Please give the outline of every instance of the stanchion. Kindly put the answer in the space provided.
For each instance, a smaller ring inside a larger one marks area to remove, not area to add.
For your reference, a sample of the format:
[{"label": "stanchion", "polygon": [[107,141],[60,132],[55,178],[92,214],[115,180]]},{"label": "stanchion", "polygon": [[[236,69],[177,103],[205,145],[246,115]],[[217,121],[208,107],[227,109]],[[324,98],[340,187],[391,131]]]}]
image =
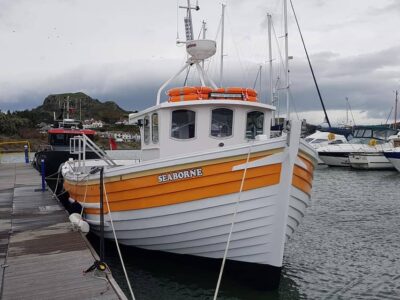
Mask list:
[{"label": "stanchion", "polygon": [[104,262],[104,255],[105,257],[104,251],[105,253],[104,246],[104,205],[103,194],[104,194],[103,187],[104,178],[103,180],[104,170],[104,169],[102,166],[100,169],[100,216],[100,262]]},{"label": "stanchion", "polygon": [[45,175],[45,159],[42,158],[41,161],[41,189],[35,189],[35,191],[39,191],[43,192],[47,190],[46,188]]},{"label": "stanchion", "polygon": [[29,156],[28,145],[24,145],[25,160],[25,163],[28,164],[29,162]]}]

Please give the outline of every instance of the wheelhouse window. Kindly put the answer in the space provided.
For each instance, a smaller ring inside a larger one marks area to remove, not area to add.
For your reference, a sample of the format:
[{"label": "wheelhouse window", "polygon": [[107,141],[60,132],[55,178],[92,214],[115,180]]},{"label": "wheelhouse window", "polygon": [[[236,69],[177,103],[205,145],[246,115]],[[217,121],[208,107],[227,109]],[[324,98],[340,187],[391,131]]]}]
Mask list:
[{"label": "wheelhouse window", "polygon": [[257,111],[252,111],[247,114],[246,134],[246,138],[249,139],[253,139],[258,135],[260,135],[264,133],[264,113]]},{"label": "wheelhouse window", "polygon": [[195,112],[190,110],[176,110],[172,112],[171,135],[171,137],[178,139],[189,139],[195,137]]},{"label": "wheelhouse window", "polygon": [[144,119],[144,142],[145,144],[149,144],[150,140],[150,121],[148,116],[145,116]]},{"label": "wheelhouse window", "polygon": [[232,135],[233,115],[233,111],[229,109],[221,108],[216,109],[212,110],[211,131],[211,136],[216,137],[228,137]]},{"label": "wheelhouse window", "polygon": [[158,115],[159,114],[155,113],[153,114],[152,115],[152,142],[154,143],[158,143],[159,139],[158,122]]}]

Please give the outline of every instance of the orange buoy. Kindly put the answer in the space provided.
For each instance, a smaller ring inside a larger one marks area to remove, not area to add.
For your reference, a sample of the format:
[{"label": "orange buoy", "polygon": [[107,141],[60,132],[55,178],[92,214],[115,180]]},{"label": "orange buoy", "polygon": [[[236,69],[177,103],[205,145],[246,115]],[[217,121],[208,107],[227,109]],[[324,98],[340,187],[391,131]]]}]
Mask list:
[{"label": "orange buoy", "polygon": [[169,98],[169,102],[178,102],[183,101],[200,100],[204,100],[209,98],[209,94],[191,94],[187,95],[172,96]]},{"label": "orange buoy", "polygon": [[[223,94],[238,94],[242,95],[243,98],[229,97],[229,95],[225,95],[221,97],[222,99],[237,100],[243,100],[255,102],[257,101],[257,93],[254,89],[238,87],[229,87],[225,88],[218,88],[213,90],[212,92],[218,94],[218,93]],[[215,94],[213,98],[219,98]]]},{"label": "orange buoy", "polygon": [[167,91],[167,95],[171,97],[174,96],[178,96],[196,94],[207,94],[211,92],[213,90],[209,87],[200,86],[196,86],[190,87],[187,86],[185,87],[174,88]]}]

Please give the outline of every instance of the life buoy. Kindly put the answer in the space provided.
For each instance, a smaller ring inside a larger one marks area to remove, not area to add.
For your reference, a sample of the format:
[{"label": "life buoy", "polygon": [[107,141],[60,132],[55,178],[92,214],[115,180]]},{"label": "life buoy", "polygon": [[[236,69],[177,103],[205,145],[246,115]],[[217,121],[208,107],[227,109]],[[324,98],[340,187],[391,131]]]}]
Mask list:
[{"label": "life buoy", "polygon": [[169,98],[169,102],[176,102],[185,101],[198,100],[202,100],[209,99],[209,94],[190,94],[188,95],[172,96]]},{"label": "life buoy", "polygon": [[197,94],[207,94],[211,92],[213,90],[209,87],[201,86],[195,86],[191,87],[184,87],[174,88],[167,91],[167,95],[171,97],[176,96],[188,95]]},{"label": "life buoy", "polygon": [[377,145],[377,141],[375,139],[371,139],[368,144],[370,146],[376,146]]},{"label": "life buoy", "polygon": [[332,141],[335,140],[335,134],[331,132],[331,133],[328,134],[328,141]]},{"label": "life buoy", "polygon": [[[239,94],[243,96],[243,98],[242,99],[236,98],[230,98],[233,100],[242,100],[256,102],[257,100],[257,93],[254,89],[238,87],[229,87],[225,88],[218,88],[213,90],[212,92],[215,93],[219,93],[224,94],[222,93],[231,94]],[[224,99],[231,99],[228,97],[224,97]]]}]

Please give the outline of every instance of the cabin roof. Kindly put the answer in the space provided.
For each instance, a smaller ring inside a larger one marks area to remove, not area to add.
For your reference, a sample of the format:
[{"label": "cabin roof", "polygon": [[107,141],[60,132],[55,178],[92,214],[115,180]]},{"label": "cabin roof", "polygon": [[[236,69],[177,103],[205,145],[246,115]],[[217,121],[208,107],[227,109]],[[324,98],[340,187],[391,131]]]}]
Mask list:
[{"label": "cabin roof", "polygon": [[149,108],[137,113],[133,113],[129,115],[129,121],[132,122],[138,119],[151,112],[166,108],[178,108],[180,107],[185,108],[199,106],[210,106],[219,105],[232,108],[239,107],[259,108],[269,110],[276,110],[275,106],[263,103],[258,102],[254,102],[239,100],[215,99],[209,100],[198,100],[175,102],[164,102],[158,105]]},{"label": "cabin roof", "polygon": [[52,129],[48,130],[48,133],[51,134],[79,134],[94,135],[96,132],[94,130],[84,129],[70,129],[58,128],[54,128],[56,129]]}]

